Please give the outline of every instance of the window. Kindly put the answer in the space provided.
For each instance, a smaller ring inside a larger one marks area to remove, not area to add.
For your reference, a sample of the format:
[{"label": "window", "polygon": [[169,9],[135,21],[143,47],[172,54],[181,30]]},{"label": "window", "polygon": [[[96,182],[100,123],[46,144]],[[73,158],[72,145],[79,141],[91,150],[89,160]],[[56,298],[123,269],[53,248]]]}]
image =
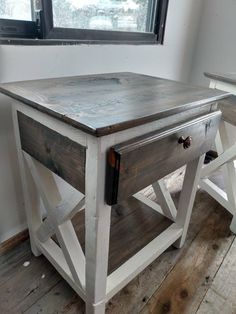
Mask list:
[{"label": "window", "polygon": [[33,7],[31,0],[0,0],[0,37],[17,37],[33,38],[37,37],[36,23],[32,21],[32,17]]},{"label": "window", "polygon": [[149,25],[149,19],[151,6],[150,5],[151,1],[145,0],[141,0],[137,1],[133,0],[124,1],[120,0],[105,0],[101,1],[97,0],[83,0],[79,1],[73,0],[69,0],[65,1],[61,0],[52,0],[53,10],[53,21],[55,27],[76,28],[83,29],[95,29],[115,31],[128,31],[139,32],[152,31],[152,25]]},{"label": "window", "polygon": [[[0,0],[0,36],[13,37],[15,29],[17,37],[23,37],[22,26],[26,31],[26,27],[31,28],[26,37],[38,37],[44,39],[50,39],[77,40],[82,42],[97,43],[105,42],[112,43],[146,43],[163,42],[165,23],[168,4],[168,0],[40,0]],[[37,9],[37,14],[34,14],[35,9]],[[21,25],[21,32],[18,31]]]},{"label": "window", "polygon": [[30,0],[0,0],[0,17],[6,19],[26,20],[31,21],[32,19],[31,8],[31,4]]}]

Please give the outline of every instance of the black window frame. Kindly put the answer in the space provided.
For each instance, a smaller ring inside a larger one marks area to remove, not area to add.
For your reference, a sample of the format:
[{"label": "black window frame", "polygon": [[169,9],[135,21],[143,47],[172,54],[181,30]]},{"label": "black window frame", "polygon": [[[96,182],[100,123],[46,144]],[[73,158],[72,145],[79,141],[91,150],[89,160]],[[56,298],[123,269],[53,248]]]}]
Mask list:
[{"label": "black window frame", "polygon": [[[37,27],[37,23],[33,20],[29,21],[13,19],[10,19],[0,18],[0,38],[26,38],[28,39],[37,38],[40,36],[39,31]],[[31,0],[31,11],[33,17],[34,15],[34,8],[33,1]]]},{"label": "black window frame", "polygon": [[40,35],[37,27],[37,23],[34,21],[27,21],[8,19],[0,19],[0,38],[24,38],[29,39],[38,38]]},{"label": "black window frame", "polygon": [[53,15],[52,0],[41,0],[41,10],[36,12],[36,21],[25,21],[5,19],[0,19],[0,37],[11,39],[15,38],[28,39],[40,39],[51,42],[67,41],[82,43],[107,44],[105,43],[118,44],[163,44],[168,7],[169,0],[157,0],[156,10],[153,14],[152,18],[154,23],[154,31],[149,33],[147,32],[136,32],[114,31],[97,30],[87,29],[64,28],[54,27],[53,24]]}]

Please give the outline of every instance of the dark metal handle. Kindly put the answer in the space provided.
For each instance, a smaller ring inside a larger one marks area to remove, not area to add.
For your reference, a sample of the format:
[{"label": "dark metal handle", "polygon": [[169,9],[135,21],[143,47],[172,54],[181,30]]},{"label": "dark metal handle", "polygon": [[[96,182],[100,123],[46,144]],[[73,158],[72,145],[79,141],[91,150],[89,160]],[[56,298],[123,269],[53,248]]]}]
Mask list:
[{"label": "dark metal handle", "polygon": [[185,140],[183,136],[179,138],[178,142],[179,144],[183,144],[183,148],[186,149],[187,149],[191,146],[192,140],[191,136],[186,137],[186,138]]}]

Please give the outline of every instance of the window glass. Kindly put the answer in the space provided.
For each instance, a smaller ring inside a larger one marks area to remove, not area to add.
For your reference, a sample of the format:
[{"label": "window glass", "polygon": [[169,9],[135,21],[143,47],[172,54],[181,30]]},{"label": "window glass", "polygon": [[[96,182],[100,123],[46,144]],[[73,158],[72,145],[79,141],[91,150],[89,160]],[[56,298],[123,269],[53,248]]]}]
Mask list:
[{"label": "window glass", "polygon": [[32,20],[31,11],[31,1],[29,0],[0,0],[0,18],[6,19],[25,20]]},{"label": "window glass", "polygon": [[109,30],[118,31],[141,32],[150,32],[154,30],[150,27],[151,13],[153,8],[153,4],[157,1],[151,0],[53,0],[53,22],[55,27],[57,27],[87,29]]}]

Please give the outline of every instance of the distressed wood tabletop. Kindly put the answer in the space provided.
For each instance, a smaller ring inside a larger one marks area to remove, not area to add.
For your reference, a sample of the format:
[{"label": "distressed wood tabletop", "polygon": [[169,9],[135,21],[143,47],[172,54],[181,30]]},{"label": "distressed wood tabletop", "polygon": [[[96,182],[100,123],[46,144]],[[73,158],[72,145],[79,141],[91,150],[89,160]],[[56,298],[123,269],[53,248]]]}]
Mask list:
[{"label": "distressed wood tabletop", "polygon": [[26,104],[63,121],[79,129],[96,136],[101,136],[109,134],[163,118],[182,112],[188,109],[200,107],[206,104],[226,97],[228,93],[200,87],[193,86],[170,80],[132,73],[111,73],[109,74],[104,74],[84,76],[66,77],[8,83],[0,85],[0,92],[5,94]]}]

